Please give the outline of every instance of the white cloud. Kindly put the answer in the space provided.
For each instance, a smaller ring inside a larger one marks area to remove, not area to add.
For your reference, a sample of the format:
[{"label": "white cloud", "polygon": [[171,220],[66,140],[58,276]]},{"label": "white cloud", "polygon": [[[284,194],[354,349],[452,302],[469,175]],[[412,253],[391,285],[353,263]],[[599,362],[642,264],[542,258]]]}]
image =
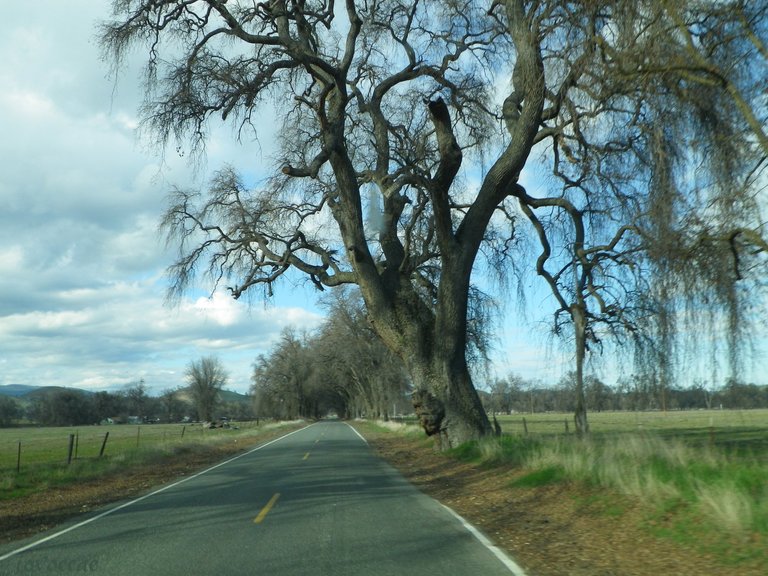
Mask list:
[{"label": "white cloud", "polygon": [[24,121],[39,122],[52,119],[55,115],[55,106],[51,100],[41,95],[31,91],[11,88],[0,96],[0,105],[18,119]]},{"label": "white cloud", "polygon": [[202,317],[207,319],[211,319],[217,324],[221,326],[231,326],[238,320],[239,310],[235,301],[219,293],[215,293],[211,298],[198,298],[194,303],[192,309]]},{"label": "white cloud", "polygon": [[23,247],[16,245],[5,248],[0,248],[0,276],[6,277],[16,272],[23,262]]},{"label": "white cloud", "polygon": [[6,363],[0,378],[0,384],[18,383],[80,386],[86,388],[114,388],[144,377],[149,387],[155,391],[182,385],[184,368],[189,361],[203,355],[212,354],[219,356],[228,368],[240,375],[237,384],[243,392],[247,388],[250,366],[258,354],[266,352],[279,335],[281,329],[289,323],[307,329],[317,326],[321,318],[318,314],[299,308],[272,308],[252,309],[219,293],[211,299],[186,300],[178,308],[170,309],[163,304],[162,287],[151,280],[105,286],[101,289],[79,289],[61,291],[56,298],[67,305],[59,311],[34,310],[26,313],[6,315],[0,325],[0,339]]}]

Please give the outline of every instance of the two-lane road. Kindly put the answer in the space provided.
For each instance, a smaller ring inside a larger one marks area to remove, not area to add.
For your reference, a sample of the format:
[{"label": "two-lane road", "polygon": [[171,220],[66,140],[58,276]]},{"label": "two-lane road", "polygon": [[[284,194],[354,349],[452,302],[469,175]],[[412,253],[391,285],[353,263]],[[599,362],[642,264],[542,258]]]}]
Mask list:
[{"label": "two-lane road", "polygon": [[411,486],[394,470],[373,454],[363,439],[347,423],[321,422],[294,432],[211,469],[133,501],[116,506],[86,520],[23,542],[0,547],[0,576],[93,574],[124,575],[303,575],[390,575],[440,573],[455,575],[495,575],[521,573],[510,560],[484,545],[449,511]]}]

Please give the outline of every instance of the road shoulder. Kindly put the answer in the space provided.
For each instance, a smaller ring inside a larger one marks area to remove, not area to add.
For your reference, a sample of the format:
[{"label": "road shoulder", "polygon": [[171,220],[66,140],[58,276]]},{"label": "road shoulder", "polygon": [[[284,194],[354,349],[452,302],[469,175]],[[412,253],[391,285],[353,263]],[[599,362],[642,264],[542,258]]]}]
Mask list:
[{"label": "road shoulder", "polygon": [[401,435],[366,424],[356,424],[375,452],[384,459],[420,490],[454,510],[490,538],[492,542],[518,561],[527,572],[539,576],[612,576],[654,576],[658,574],[674,574],[678,576],[696,576],[727,573],[732,576],[763,576],[764,566],[726,566],[687,545],[655,537],[649,528],[649,508],[642,503],[597,489],[559,484],[534,488],[511,488],[510,483],[521,474],[517,469],[500,467],[480,467],[450,458],[434,450],[429,441],[419,436]]}]

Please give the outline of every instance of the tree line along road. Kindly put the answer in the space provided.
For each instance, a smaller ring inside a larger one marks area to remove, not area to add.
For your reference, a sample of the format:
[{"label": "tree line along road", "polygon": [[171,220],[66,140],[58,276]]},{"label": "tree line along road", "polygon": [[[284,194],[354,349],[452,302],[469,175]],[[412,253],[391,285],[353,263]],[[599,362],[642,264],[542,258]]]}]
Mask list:
[{"label": "tree line along road", "polygon": [[518,566],[442,505],[421,493],[375,455],[354,429],[342,422],[327,421],[310,425],[174,484],[167,485],[143,497],[108,508],[89,517],[25,541],[0,547],[0,576],[93,574],[130,575],[264,574],[272,576],[305,574],[320,575],[383,575],[437,573],[456,575],[523,575]]}]

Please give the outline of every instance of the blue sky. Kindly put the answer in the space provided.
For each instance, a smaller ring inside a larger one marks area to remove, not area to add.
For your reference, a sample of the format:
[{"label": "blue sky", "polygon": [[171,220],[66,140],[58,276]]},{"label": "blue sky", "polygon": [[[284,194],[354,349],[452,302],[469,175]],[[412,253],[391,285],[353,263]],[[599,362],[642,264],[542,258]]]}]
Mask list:
[{"label": "blue sky", "polygon": [[[154,393],[184,384],[183,371],[189,362],[209,353],[219,356],[231,374],[230,389],[247,391],[254,357],[267,351],[286,325],[309,331],[323,319],[314,301],[318,294],[308,286],[285,287],[270,304],[236,302],[223,293],[208,299],[205,287],[185,297],[176,308],[166,307],[164,271],[174,257],[158,236],[157,225],[171,186],[195,185],[226,161],[254,175],[268,166],[269,141],[239,146],[230,130],[213,130],[202,168],[193,171],[187,159],[171,152],[162,159],[136,138],[137,110],[142,96],[137,66],[129,65],[116,85],[108,76],[108,66],[100,61],[95,36],[95,22],[107,16],[110,3],[105,0],[40,0],[7,4],[0,25],[0,143],[0,357],[0,384],[62,385],[97,390],[116,390],[143,378]],[[501,307],[492,372],[501,376],[514,371],[529,379],[556,382],[569,367],[569,354],[548,343],[545,321],[550,301],[534,289],[523,314],[512,297],[499,296]]]}]

